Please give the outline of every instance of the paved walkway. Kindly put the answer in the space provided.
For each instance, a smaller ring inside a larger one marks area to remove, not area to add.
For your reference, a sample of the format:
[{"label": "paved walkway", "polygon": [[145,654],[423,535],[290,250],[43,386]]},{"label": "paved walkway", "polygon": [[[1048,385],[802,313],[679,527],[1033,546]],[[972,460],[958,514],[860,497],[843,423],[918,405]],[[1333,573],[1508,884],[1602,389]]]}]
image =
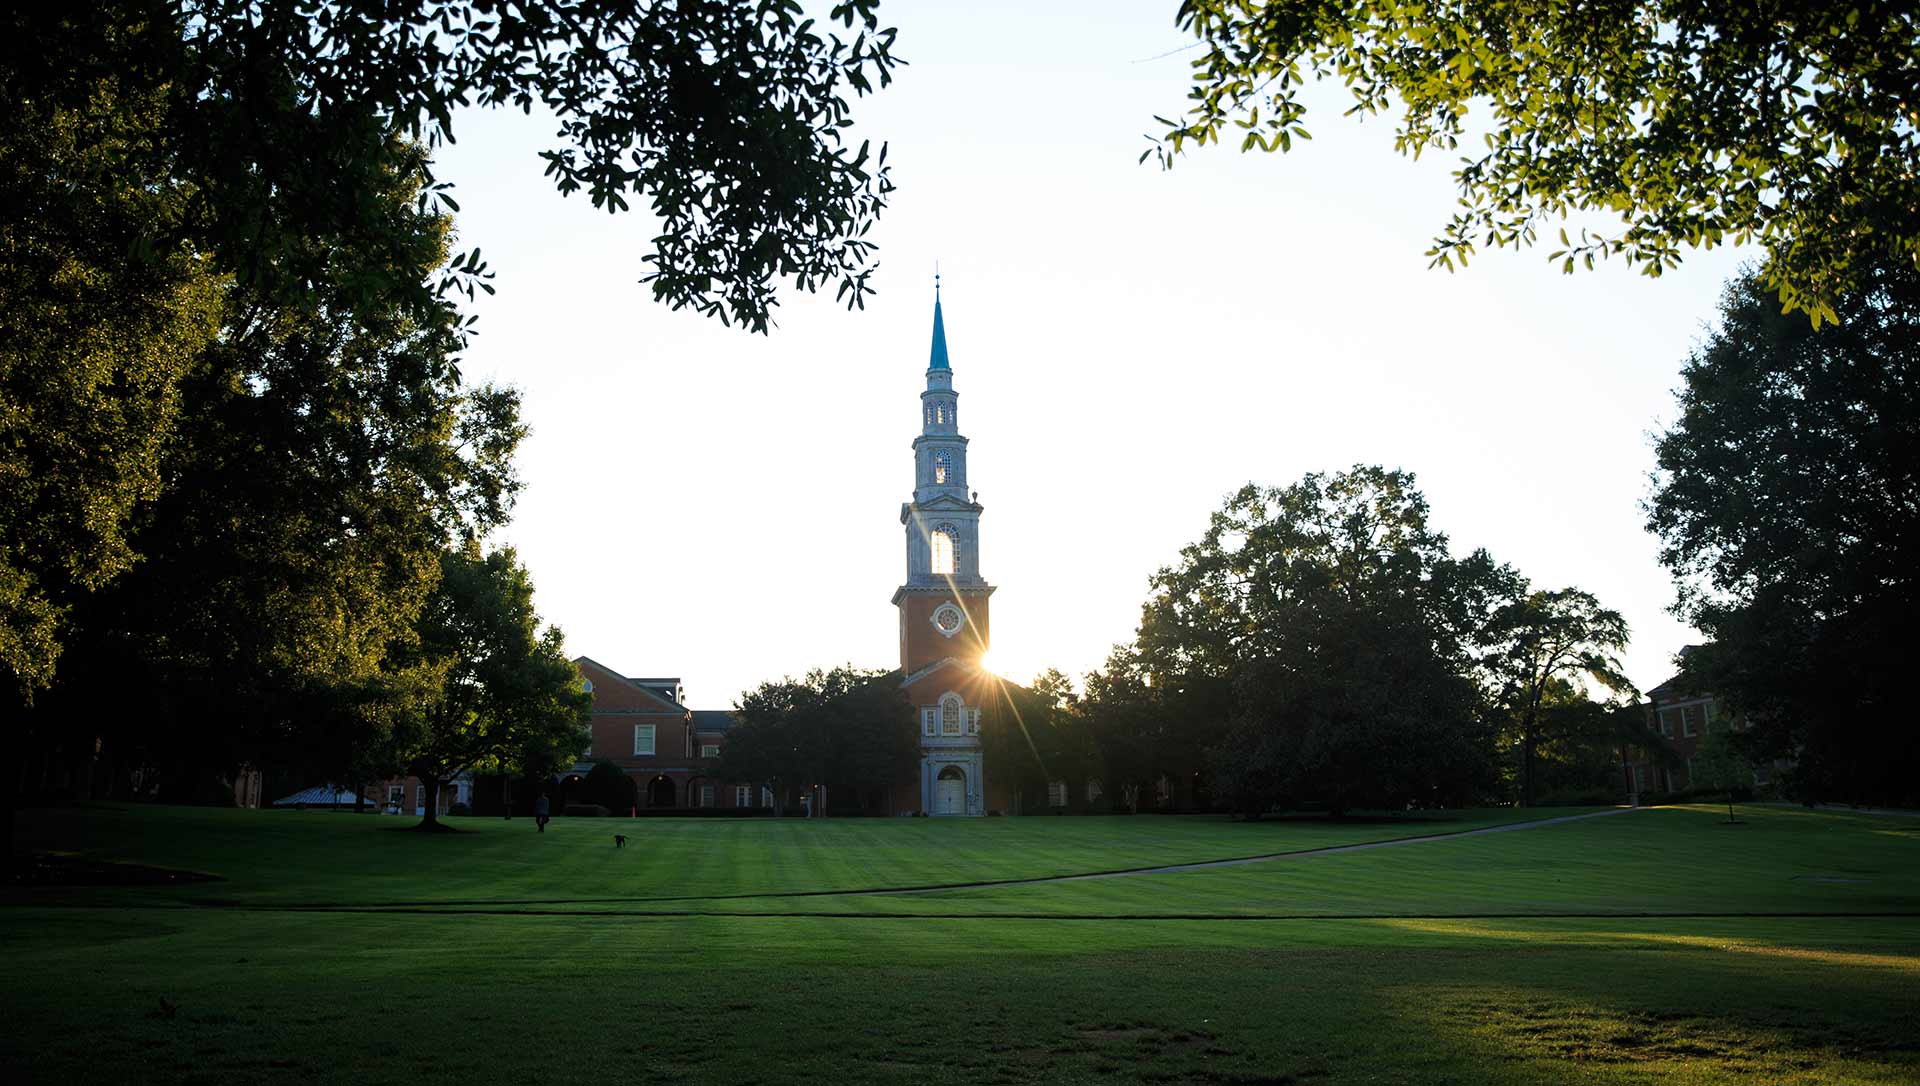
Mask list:
[{"label": "paved walkway", "polygon": [[1385,840],[1211,861],[1094,873],[906,889],[827,892],[837,896],[879,896],[936,893],[957,889],[1036,885],[1197,871],[1424,843],[1531,829],[1626,813],[1649,808],[1620,807],[1581,814],[1502,824],[1494,826]]}]

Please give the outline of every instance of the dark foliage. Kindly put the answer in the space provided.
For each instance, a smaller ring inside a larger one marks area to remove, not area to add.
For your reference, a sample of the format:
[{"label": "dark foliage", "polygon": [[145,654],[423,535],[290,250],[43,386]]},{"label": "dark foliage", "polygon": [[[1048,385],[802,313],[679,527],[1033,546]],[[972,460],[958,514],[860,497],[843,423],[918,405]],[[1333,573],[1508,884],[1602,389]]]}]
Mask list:
[{"label": "dark foliage", "polygon": [[1843,321],[1816,329],[1781,314],[1761,275],[1748,275],[1728,287],[1718,328],[1686,365],[1677,421],[1657,442],[1658,470],[1648,508],[1649,526],[1662,540],[1662,559],[1680,580],[1678,612],[1713,638],[1684,660],[1693,684],[1748,721],[1745,756],[1793,760],[1785,785],[1808,799],[1920,805],[1920,754],[1901,677],[1910,668],[1907,633],[1920,602],[1920,354],[1920,270],[1897,260],[1870,268],[1842,305]]}]

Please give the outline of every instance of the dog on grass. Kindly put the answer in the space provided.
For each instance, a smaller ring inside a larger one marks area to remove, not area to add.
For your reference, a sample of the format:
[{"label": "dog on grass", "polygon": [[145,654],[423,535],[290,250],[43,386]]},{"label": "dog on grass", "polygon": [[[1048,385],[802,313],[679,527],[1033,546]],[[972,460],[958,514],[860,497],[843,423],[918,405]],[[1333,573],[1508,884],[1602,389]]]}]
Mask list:
[{"label": "dog on grass", "polygon": [[627,841],[627,835],[615,833],[613,836],[616,848],[624,848]]}]

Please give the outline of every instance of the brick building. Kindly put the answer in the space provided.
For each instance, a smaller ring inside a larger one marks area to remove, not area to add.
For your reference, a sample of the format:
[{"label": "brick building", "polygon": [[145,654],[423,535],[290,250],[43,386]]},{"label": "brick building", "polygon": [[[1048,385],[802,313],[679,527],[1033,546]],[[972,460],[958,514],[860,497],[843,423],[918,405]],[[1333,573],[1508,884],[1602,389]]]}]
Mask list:
[{"label": "brick building", "polygon": [[726,782],[716,774],[722,744],[735,719],[726,711],[692,710],[683,703],[684,689],[677,677],[632,679],[584,655],[576,659],[585,689],[593,698],[590,746],[568,776],[585,776],[594,761],[611,761],[635,780],[639,808],[648,810],[671,809],[758,808],[771,806],[771,796],[752,782]]},{"label": "brick building", "polygon": [[[1721,710],[1712,694],[1698,689],[1684,670],[1646,692],[1650,725],[1672,751],[1677,760],[1664,765],[1646,757],[1628,764],[1631,790],[1638,794],[1678,791],[1700,787],[1716,787],[1716,783],[1700,763],[1710,736],[1723,730],[1740,731],[1745,723],[1737,716]],[[1779,767],[1763,764],[1752,767],[1753,786],[1767,787]]]}]

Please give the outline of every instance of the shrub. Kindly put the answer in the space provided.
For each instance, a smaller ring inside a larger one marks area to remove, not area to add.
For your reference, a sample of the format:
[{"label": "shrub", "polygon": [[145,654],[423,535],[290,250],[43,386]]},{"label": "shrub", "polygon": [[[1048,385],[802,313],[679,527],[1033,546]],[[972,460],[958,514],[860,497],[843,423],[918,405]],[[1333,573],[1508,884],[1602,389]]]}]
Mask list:
[{"label": "shrub", "polygon": [[637,806],[637,788],[633,778],[612,761],[596,760],[582,782],[579,797],[582,803],[598,805],[609,810],[626,812]]},{"label": "shrub", "polygon": [[447,812],[448,816],[468,816],[472,814],[472,810],[468,804],[461,802],[456,802],[450,806]]},{"label": "shrub", "polygon": [[609,809],[603,805],[586,803],[566,804],[561,813],[565,816],[574,817],[605,817],[609,815]]}]

